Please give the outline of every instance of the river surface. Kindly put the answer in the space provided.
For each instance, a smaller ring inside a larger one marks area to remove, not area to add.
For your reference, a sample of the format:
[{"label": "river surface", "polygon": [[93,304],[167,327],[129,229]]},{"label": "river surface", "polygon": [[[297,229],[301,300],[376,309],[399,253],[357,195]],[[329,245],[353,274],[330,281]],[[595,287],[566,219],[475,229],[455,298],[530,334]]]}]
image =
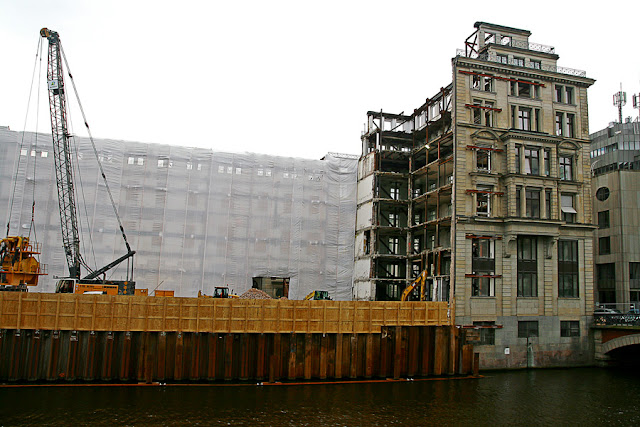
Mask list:
[{"label": "river surface", "polygon": [[164,386],[89,386],[0,388],[0,424],[5,425],[184,425],[354,426],[421,425],[517,426],[532,425],[615,425],[640,426],[640,374],[596,368],[571,369],[486,372],[484,378],[342,384],[213,386],[209,385]]}]

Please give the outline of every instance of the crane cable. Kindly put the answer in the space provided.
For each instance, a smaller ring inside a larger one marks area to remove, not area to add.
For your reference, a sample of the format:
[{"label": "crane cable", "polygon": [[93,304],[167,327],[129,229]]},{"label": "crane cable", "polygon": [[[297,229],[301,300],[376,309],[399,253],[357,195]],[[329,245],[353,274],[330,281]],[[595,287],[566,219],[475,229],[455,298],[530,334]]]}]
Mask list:
[{"label": "crane cable", "polygon": [[[38,62],[41,58],[42,41],[40,37],[39,37],[33,69],[31,82],[29,92],[27,103],[27,107],[25,115],[22,134],[18,154],[18,161],[16,164],[16,170],[14,176],[15,178],[13,183],[13,187],[10,199],[6,229],[6,236],[8,237],[10,233],[11,216],[13,211],[13,207],[16,193],[22,153],[24,149],[25,135],[27,121],[30,107],[34,81]],[[32,204],[32,222],[33,220],[33,214],[35,207],[35,195]],[[35,169],[34,171],[34,179],[35,177]],[[36,125],[36,131],[37,129],[37,123]],[[35,185],[34,190],[35,192]]]},{"label": "crane cable", "polygon": [[[34,236],[34,240],[37,244],[37,238],[35,224],[35,200],[36,182],[37,160],[37,153],[35,149],[38,145],[38,134],[37,130],[39,125],[40,95],[42,69],[42,40],[40,37],[39,44],[39,56],[40,64],[38,76],[38,85],[36,107],[35,145],[34,151],[33,182],[32,195],[31,218],[28,236],[30,239],[32,230],[33,232]],[[25,121],[25,129],[26,127],[26,119]],[[24,130],[23,135],[24,137]]]},{"label": "crane cable", "polygon": [[116,206],[100,160],[96,146],[87,121],[85,113],[80,100],[76,85],[70,70],[65,53],[60,45],[60,50],[66,66],[67,72],[72,84],[75,93],[79,108],[81,112],[92,146],[99,167],[100,173],[104,181],[116,218],[128,252],[131,252],[131,248],[129,244]]}]

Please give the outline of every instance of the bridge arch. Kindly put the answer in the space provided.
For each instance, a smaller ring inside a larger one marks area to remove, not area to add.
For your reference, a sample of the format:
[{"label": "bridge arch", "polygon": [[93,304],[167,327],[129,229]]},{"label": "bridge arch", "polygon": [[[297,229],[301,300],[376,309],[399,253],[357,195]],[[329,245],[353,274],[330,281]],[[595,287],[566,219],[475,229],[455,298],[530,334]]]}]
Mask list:
[{"label": "bridge arch", "polygon": [[602,345],[602,353],[605,354],[615,349],[627,346],[638,344],[640,345],[640,333],[636,334],[633,334],[620,337],[612,339],[613,340],[608,341]]}]

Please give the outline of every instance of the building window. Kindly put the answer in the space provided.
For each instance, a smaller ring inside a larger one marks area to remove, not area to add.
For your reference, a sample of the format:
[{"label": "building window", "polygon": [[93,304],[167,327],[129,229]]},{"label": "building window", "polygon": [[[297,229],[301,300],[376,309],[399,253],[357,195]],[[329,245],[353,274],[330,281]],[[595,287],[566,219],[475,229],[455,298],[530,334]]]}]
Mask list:
[{"label": "building window", "polygon": [[487,107],[488,108],[484,110],[484,116],[485,126],[490,127],[494,126],[493,125],[493,112],[492,108],[494,108],[494,104],[491,102],[485,101],[485,107]]},{"label": "building window", "polygon": [[516,190],[515,202],[516,204],[516,214],[517,218],[522,216],[521,207],[521,187],[517,185]]},{"label": "building window", "polygon": [[491,172],[491,150],[487,149],[476,149],[476,167],[477,171],[486,172]]},{"label": "building window", "polygon": [[520,153],[521,147],[520,145],[516,145],[515,148],[515,172],[519,174],[520,172],[521,174],[521,165],[520,158],[521,160]]},{"label": "building window", "polygon": [[541,69],[541,61],[531,60],[530,63],[530,68],[537,69]]},{"label": "building window", "polygon": [[580,337],[580,325],[579,321],[561,321],[561,337]]},{"label": "building window", "polygon": [[596,198],[600,201],[606,201],[608,198],[610,194],[610,190],[606,187],[600,187],[596,192]]},{"label": "building window", "polygon": [[565,98],[565,102],[568,104],[573,104],[574,102],[574,98],[573,93],[574,95],[573,88],[571,87],[566,87],[565,90],[566,97]]},{"label": "building window", "polygon": [[607,255],[611,253],[611,249],[610,238],[609,236],[605,237],[600,237],[599,240],[599,254],[602,255]]},{"label": "building window", "polygon": [[[422,251],[422,247],[421,243],[422,239],[419,237],[414,237],[413,240],[413,250],[416,254],[421,252]],[[414,274],[414,276],[417,276],[417,274]]]},{"label": "building window", "polygon": [[571,138],[575,137],[575,115],[573,114],[568,114],[570,113],[566,114],[566,136]]},{"label": "building window", "polygon": [[615,267],[615,263],[609,263],[605,264],[596,264],[596,274],[597,280],[596,287],[598,290],[598,303],[615,303],[616,299],[615,284],[616,280]]},{"label": "building window", "polygon": [[556,135],[561,136],[563,135],[563,124],[564,114],[560,112],[557,112],[556,115],[556,122],[555,120],[556,126]]},{"label": "building window", "polygon": [[544,157],[544,175],[546,176],[550,176],[550,149],[544,149],[543,153]]},{"label": "building window", "polygon": [[495,269],[494,246],[494,241],[490,239],[472,239],[472,268],[473,272],[472,283],[472,296],[494,297],[494,278],[488,276],[493,276]]},{"label": "building window", "polygon": [[517,293],[518,297],[538,297],[537,286],[537,241],[535,237],[531,236],[520,236],[517,240]]},{"label": "building window", "polygon": [[472,78],[472,88],[477,90],[489,92],[493,91],[493,79],[491,76],[487,76],[473,75]]},{"label": "building window", "polygon": [[414,213],[414,225],[417,225],[422,223],[423,221],[423,212],[416,212],[418,213]]},{"label": "building window", "polygon": [[514,57],[513,60],[513,65],[520,66],[520,67],[524,67],[524,58],[516,57]]},{"label": "building window", "polygon": [[569,181],[573,180],[572,165],[572,160],[573,160],[571,156],[559,156],[559,171],[560,179]]},{"label": "building window", "polygon": [[473,125],[474,124],[480,125],[481,123],[482,113],[481,108],[478,107],[481,105],[481,101],[475,100],[474,101],[474,105],[479,106],[472,108],[473,121]]},{"label": "building window", "polygon": [[563,86],[559,85],[555,85],[554,97],[554,101],[557,102],[562,102],[563,98]]},{"label": "building window", "polygon": [[135,158],[133,157],[128,157],[128,163],[129,165],[133,165],[135,162]]},{"label": "building window", "polygon": [[394,200],[399,200],[400,196],[400,189],[397,187],[394,187],[390,188],[390,198]]},{"label": "building window", "polygon": [[527,131],[531,130],[531,109],[527,108],[522,108],[522,107],[518,109],[518,129]]},{"label": "building window", "polygon": [[490,209],[491,193],[493,190],[493,186],[483,186],[479,185],[477,188],[476,199],[476,214],[480,216],[490,216],[491,211]]},{"label": "building window", "polygon": [[610,221],[609,210],[604,211],[598,212],[598,224],[599,228],[604,229],[609,228],[610,226]]},{"label": "building window", "polygon": [[364,254],[369,254],[370,252],[370,230],[366,230],[365,232],[364,230],[363,248]]},{"label": "building window", "polygon": [[474,321],[473,324],[478,329],[479,333],[479,342],[477,342],[477,345],[495,345],[495,322],[487,321]]},{"label": "building window", "polygon": [[511,112],[512,120],[512,127],[516,129],[528,131],[540,131],[541,121],[540,117],[541,117],[539,109],[533,109],[526,107],[520,107],[512,106]]},{"label": "building window", "polygon": [[489,127],[493,127],[493,112],[494,104],[493,102],[474,99],[473,103],[474,107],[472,109],[472,120],[474,124],[480,125],[484,125]]},{"label": "building window", "polygon": [[578,285],[578,241],[574,240],[558,240],[558,296],[561,298],[576,298],[579,296]]},{"label": "building window", "polygon": [[561,194],[561,204],[562,218],[564,222],[571,223],[576,223],[576,217],[577,211],[575,210],[574,199],[575,199],[573,194]]},{"label": "building window", "polygon": [[546,219],[551,219],[551,190],[549,189],[545,189],[545,205],[546,215]]},{"label": "building window", "polygon": [[388,217],[389,225],[389,226],[393,227],[397,227],[398,225],[399,219],[399,215],[396,213],[389,213]]},{"label": "building window", "polygon": [[399,244],[399,238],[397,237],[389,237],[388,241],[388,245],[389,253],[392,254],[398,254]]},{"label": "building window", "polygon": [[[639,289],[640,287],[640,262],[630,262],[629,264],[629,268],[630,288],[633,289]],[[637,298],[636,300],[633,301],[637,301]]]},{"label": "building window", "polygon": [[528,188],[525,190],[526,208],[526,216],[530,218],[540,218],[540,189]]},{"label": "building window", "polygon": [[539,148],[533,148],[525,147],[524,151],[525,163],[525,174],[535,175],[539,175]]},{"label": "building window", "polygon": [[530,98],[532,94],[531,86],[533,86],[531,84],[522,82],[518,82],[518,96]]},{"label": "building window", "polygon": [[507,64],[508,64],[508,59],[507,55],[497,54],[496,59],[498,63]]},{"label": "building window", "polygon": [[518,321],[518,338],[523,338],[538,337],[538,321]]}]

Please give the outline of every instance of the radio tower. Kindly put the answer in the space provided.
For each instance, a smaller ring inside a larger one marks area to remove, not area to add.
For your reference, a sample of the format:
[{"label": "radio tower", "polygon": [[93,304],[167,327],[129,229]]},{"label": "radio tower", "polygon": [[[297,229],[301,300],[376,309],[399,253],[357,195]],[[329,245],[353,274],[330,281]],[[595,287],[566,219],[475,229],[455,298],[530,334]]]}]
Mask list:
[{"label": "radio tower", "polygon": [[619,121],[619,123],[623,124],[622,117],[622,107],[627,104],[626,103],[626,92],[622,92],[622,86],[620,83],[620,91],[614,94],[613,97],[613,104],[618,107]]},{"label": "radio tower", "polygon": [[638,120],[640,123],[640,94],[633,94],[632,98],[633,100],[633,108],[638,109]]}]

